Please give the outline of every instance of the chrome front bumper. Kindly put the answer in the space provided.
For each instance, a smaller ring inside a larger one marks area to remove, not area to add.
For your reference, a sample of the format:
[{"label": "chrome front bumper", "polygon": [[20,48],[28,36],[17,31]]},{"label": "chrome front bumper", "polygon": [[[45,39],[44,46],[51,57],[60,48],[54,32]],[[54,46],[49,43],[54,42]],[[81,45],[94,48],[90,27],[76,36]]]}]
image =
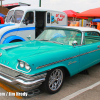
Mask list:
[{"label": "chrome front bumper", "polygon": [[13,77],[2,72],[0,72],[0,80],[1,80],[17,88],[18,89],[20,89],[22,91],[28,91],[34,89],[38,87],[42,84],[43,81],[45,81],[46,73],[41,74],[36,76],[32,76],[29,78],[25,78],[27,77],[21,76]]}]

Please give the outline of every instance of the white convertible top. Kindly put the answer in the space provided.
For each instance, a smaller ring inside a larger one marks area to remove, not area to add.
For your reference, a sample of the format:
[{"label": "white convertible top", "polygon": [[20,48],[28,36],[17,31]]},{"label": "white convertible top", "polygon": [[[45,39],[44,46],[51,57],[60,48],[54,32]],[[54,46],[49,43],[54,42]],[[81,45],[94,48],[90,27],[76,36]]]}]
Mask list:
[{"label": "white convertible top", "polygon": [[74,26],[76,27],[72,26],[56,26],[56,28],[60,28],[71,29],[75,29],[81,31],[96,31],[100,33],[100,31],[94,28],[86,27],[78,27]]}]

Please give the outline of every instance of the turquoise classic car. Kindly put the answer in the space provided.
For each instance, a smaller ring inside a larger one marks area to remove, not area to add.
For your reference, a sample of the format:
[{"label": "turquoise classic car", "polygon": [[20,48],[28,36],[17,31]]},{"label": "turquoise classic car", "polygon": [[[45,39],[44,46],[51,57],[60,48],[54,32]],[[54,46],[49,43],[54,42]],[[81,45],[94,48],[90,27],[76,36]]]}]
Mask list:
[{"label": "turquoise classic car", "polygon": [[94,29],[90,28],[74,27],[47,27],[35,40],[15,43],[6,44],[0,45],[0,80],[1,80],[21,90],[22,91],[27,91],[32,90],[42,85],[43,89],[47,92],[53,94],[51,93],[55,93],[59,91],[64,81],[64,77],[67,75],[72,76],[96,64],[100,62],[100,34],[99,30]]}]

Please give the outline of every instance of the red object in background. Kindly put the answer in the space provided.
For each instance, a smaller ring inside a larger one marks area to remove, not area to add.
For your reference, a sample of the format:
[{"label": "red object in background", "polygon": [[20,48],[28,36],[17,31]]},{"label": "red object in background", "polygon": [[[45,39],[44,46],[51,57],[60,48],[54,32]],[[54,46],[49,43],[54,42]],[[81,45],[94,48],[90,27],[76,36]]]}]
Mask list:
[{"label": "red object in background", "polygon": [[0,16],[0,19],[1,23],[0,24],[4,24],[4,20],[3,17]]},{"label": "red object in background", "polygon": [[97,22],[94,22],[90,21],[90,24],[93,25],[97,25]]},{"label": "red object in background", "polygon": [[78,13],[72,10],[64,10],[66,11],[62,11],[66,13],[68,17],[73,17],[81,19],[89,19],[86,17],[82,17],[78,16],[80,17],[76,16],[78,15]]},{"label": "red object in background", "polygon": [[66,13],[68,17],[76,17],[76,15],[77,13],[72,10],[64,10],[66,11],[62,11]]},{"label": "red object in background", "polygon": [[12,6],[18,5],[18,3],[14,3],[12,4],[8,4],[2,5],[3,7]]},{"label": "red object in background", "polygon": [[98,8],[90,9],[86,11],[82,12],[76,15],[79,17],[86,17],[91,18],[100,17],[100,7]]}]

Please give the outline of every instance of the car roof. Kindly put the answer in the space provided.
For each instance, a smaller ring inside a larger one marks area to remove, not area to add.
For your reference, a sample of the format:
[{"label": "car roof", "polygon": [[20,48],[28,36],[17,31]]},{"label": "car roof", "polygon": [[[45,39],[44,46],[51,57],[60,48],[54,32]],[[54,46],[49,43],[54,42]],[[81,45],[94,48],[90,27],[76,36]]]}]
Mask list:
[{"label": "car roof", "polygon": [[[81,31],[81,32],[86,31],[95,31],[100,33],[100,31],[96,29],[88,27],[78,27],[74,26],[76,27],[72,26],[53,26],[55,27],[50,27],[53,28],[66,29],[71,29]],[[48,28],[50,28],[49,26]]]},{"label": "car roof", "polygon": [[[57,11],[55,10],[42,7],[38,7],[30,6],[18,6],[20,7],[15,7],[10,10],[18,10],[29,11],[33,11],[31,10],[35,11],[33,10],[38,11]],[[60,12],[64,13],[65,12],[59,11],[56,12]]]}]

